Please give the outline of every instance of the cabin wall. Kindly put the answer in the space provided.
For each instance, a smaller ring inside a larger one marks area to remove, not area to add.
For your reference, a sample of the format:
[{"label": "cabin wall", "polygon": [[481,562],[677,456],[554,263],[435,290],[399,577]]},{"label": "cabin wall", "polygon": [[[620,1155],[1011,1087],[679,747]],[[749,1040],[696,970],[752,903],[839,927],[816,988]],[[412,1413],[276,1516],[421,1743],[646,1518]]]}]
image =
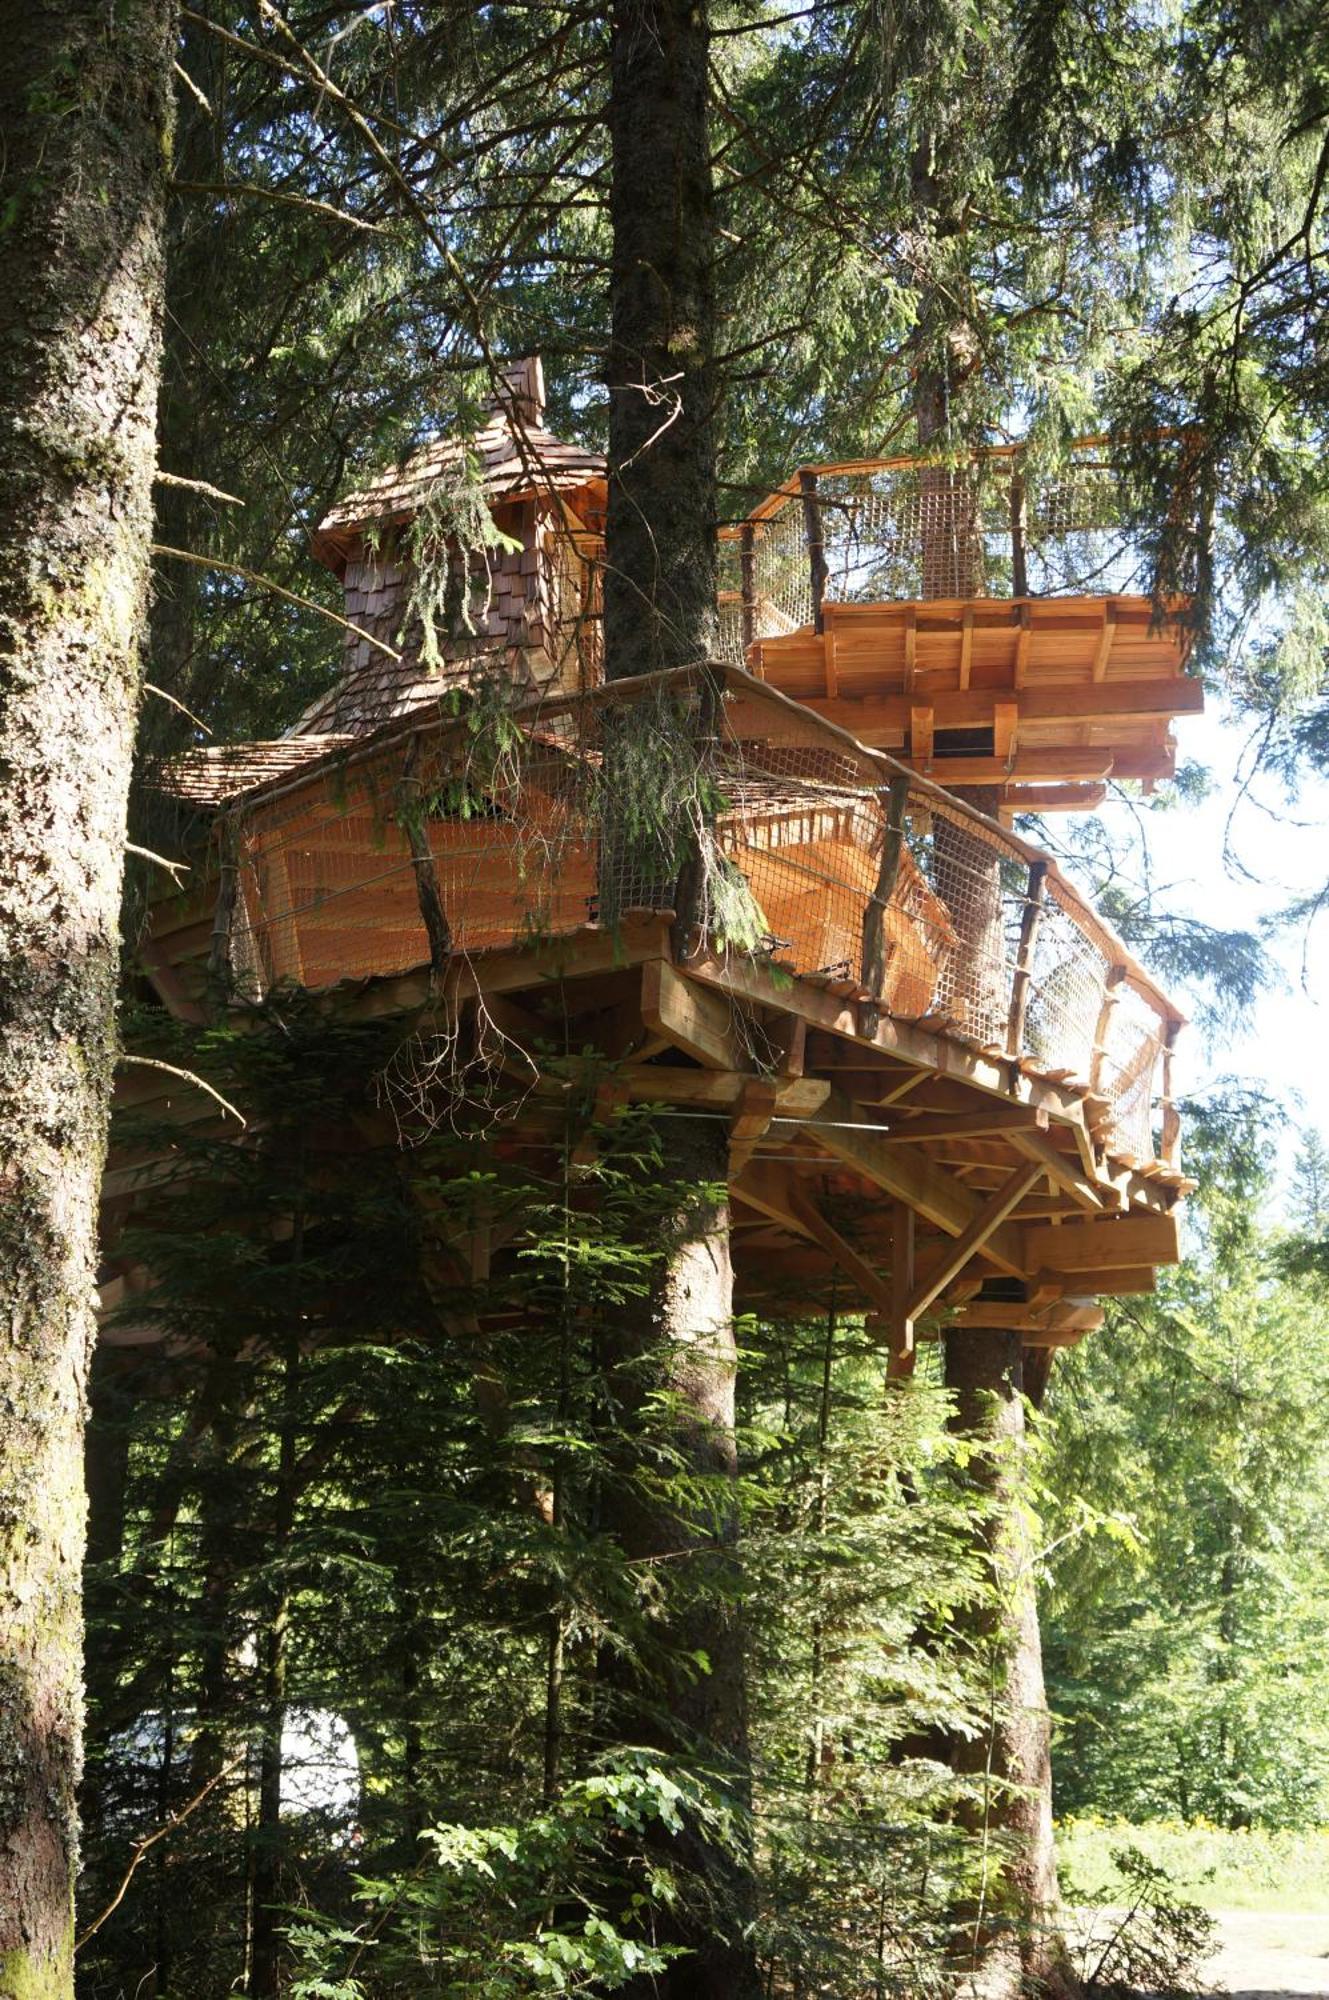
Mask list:
[{"label": "cabin wall", "polygon": [[[576,691],[599,678],[598,576],[550,505],[533,499],[494,510],[497,527],[520,546],[494,549],[470,559],[470,632],[439,633],[440,648],[458,678],[479,658],[498,654],[518,685]],[[386,663],[372,639],[400,651],[407,665],[420,665],[423,637],[420,619],[410,612],[415,575],[407,530],[377,546],[358,540],[347,559],[343,576],[345,617],[370,637],[346,633],[343,673],[374,679]]]}]

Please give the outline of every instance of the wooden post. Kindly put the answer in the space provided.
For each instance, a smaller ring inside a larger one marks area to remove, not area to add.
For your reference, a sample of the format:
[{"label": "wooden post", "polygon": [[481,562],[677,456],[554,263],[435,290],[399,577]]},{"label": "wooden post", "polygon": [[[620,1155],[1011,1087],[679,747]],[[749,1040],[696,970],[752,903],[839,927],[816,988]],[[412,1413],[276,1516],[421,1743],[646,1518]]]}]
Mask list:
[{"label": "wooden post", "polygon": [[756,640],[755,531],[751,521],[744,521],[741,532],[740,575],[741,591],[741,641],[745,658]]},{"label": "wooden post", "polygon": [[876,1034],[877,1004],[881,999],[885,973],[885,914],[898,875],[904,840],[904,825],[910,786],[909,774],[903,773],[892,780],[888,790],[886,817],[878,873],[873,892],[865,908],[862,927],[861,978],[871,997],[863,1025],[864,1033]]},{"label": "wooden post", "polygon": [[1181,1166],[1180,1146],[1181,1132],[1180,1114],[1174,1098],[1174,1050],[1181,1023],[1174,1019],[1169,1021],[1164,1032],[1162,1057],[1161,1096],[1162,1121],[1161,1132],[1161,1155],[1163,1163],[1173,1171],[1179,1171]]},{"label": "wooden post", "polygon": [[1122,966],[1113,966],[1107,972],[1103,996],[1095,1028],[1090,1070],[1090,1088],[1092,1093],[1100,1095],[1103,1066],[1110,1023],[1118,998],[1117,990],[1126,975]]},{"label": "wooden post", "polygon": [[1015,598],[1025,598],[1028,594],[1027,561],[1027,494],[1023,474],[1018,472],[1012,478],[1010,489],[1010,514],[1012,561],[1012,593]]},{"label": "wooden post", "polygon": [[1031,987],[1032,967],[1044,906],[1048,862],[1038,861],[1030,864],[1025,902],[1022,914],[1017,957],[1007,1029],[1007,1054],[1012,1057],[1018,1056],[1022,1043]]},{"label": "wooden post", "polygon": [[915,1362],[914,1322],[909,1313],[909,1300],[915,1288],[915,1211],[898,1200],[892,1207],[892,1254],[891,1271],[892,1311],[889,1332],[887,1376],[890,1380],[906,1379],[913,1374]]},{"label": "wooden post", "polygon": [[828,571],[825,555],[823,517],[817,494],[817,474],[803,470],[798,476],[802,498],[805,538],[809,560],[814,630],[819,634],[824,630],[824,600]]}]

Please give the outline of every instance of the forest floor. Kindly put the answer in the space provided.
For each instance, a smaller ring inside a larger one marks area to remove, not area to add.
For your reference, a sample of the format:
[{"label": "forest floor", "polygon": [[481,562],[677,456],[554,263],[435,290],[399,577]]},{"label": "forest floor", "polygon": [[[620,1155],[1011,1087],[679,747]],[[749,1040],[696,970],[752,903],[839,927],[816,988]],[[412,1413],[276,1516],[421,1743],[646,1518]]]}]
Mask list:
[{"label": "forest floor", "polygon": [[1271,2000],[1280,1995],[1329,1995],[1329,1915],[1247,1910],[1215,1912],[1221,1947],[1206,1970],[1216,1989],[1243,2000]]}]

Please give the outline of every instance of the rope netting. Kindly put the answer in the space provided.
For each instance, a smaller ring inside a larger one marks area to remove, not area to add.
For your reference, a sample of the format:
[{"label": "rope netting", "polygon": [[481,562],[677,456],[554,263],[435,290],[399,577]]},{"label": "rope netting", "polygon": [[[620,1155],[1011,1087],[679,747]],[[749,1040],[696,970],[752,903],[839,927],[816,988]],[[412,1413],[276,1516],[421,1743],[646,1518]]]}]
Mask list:
[{"label": "rope netting", "polygon": [[[833,603],[871,603],[950,598],[1148,593],[1148,564],[1123,520],[1120,474],[1097,450],[1085,448],[1055,471],[1039,472],[1011,454],[981,455],[960,471],[911,463],[819,472],[811,511],[802,494],[783,491],[751,526],[748,585],[755,637],[770,637],[810,625],[813,619],[809,536],[819,535],[826,568],[825,597]],[[722,656],[741,663],[743,657],[744,529],[725,529],[720,543]]]},{"label": "rope netting", "polygon": [[417,968],[431,959],[419,880],[442,912],[450,953],[462,957],[614,922],[630,911],[674,909],[688,854],[696,948],[763,961],[1040,1072],[1078,1082],[1105,1101],[1113,1151],[1151,1158],[1155,1088],[1167,1017],[1163,998],[1124,983],[1120,952],[1091,911],[1022,841],[885,759],[748,683],[716,713],[692,681],[675,680],[629,706],[610,689],[503,716],[498,726],[450,716],[327,759],[302,779],[260,793],[232,815],[239,872],[231,963],[258,991],[287,980],[312,988]]}]

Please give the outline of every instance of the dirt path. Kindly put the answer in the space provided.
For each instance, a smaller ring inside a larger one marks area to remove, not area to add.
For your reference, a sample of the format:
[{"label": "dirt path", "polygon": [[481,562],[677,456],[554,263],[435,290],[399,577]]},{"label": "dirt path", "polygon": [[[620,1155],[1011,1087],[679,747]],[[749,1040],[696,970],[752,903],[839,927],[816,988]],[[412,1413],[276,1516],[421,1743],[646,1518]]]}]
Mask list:
[{"label": "dirt path", "polygon": [[1290,1913],[1216,1912],[1221,1946],[1207,1970],[1216,1988],[1234,1996],[1234,2000],[1274,2000],[1283,1995],[1329,1995],[1329,1915],[1300,1915]]}]

